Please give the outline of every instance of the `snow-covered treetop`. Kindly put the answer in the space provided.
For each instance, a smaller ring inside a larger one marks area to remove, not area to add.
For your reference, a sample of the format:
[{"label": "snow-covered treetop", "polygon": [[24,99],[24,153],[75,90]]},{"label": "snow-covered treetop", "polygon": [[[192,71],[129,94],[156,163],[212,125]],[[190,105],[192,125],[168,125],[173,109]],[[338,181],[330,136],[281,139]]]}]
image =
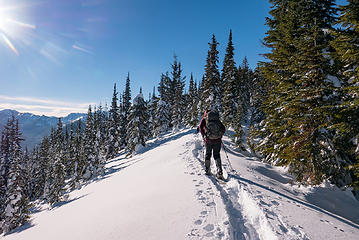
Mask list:
[{"label": "snow-covered treetop", "polygon": [[143,102],[144,100],[144,98],[142,93],[140,93],[134,98],[133,103],[135,105],[137,105],[139,100],[142,99]]}]

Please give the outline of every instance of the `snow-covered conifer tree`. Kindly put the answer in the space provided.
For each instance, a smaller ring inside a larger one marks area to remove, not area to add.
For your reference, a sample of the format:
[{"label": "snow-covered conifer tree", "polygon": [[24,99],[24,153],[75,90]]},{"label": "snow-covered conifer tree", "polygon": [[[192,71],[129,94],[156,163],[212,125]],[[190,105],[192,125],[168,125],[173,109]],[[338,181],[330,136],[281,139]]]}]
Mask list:
[{"label": "snow-covered conifer tree", "polygon": [[18,126],[18,122],[13,115],[7,126],[9,135],[8,137],[9,141],[9,164],[8,175],[3,212],[1,213],[1,218],[0,229],[6,233],[27,222],[29,218],[29,204],[28,199],[25,192],[26,190],[26,186],[25,179],[23,175],[24,171],[22,161],[23,153],[22,153],[20,144],[23,140],[21,137],[21,133]]},{"label": "snow-covered conifer tree", "polygon": [[186,112],[185,119],[185,124],[188,126],[195,127],[198,123],[198,100],[197,85],[194,81],[192,72],[191,75],[189,85],[189,90],[187,96],[185,112]]},{"label": "snow-covered conifer tree", "polygon": [[171,105],[172,125],[174,128],[178,128],[182,125],[184,125],[183,122],[185,112],[184,109],[184,98],[183,94],[184,88],[184,83],[185,77],[182,77],[182,72],[181,63],[177,61],[177,57],[175,54],[173,64],[171,64],[172,71],[171,73],[172,77],[171,82],[171,86],[170,93],[172,93],[171,100]]},{"label": "snow-covered conifer tree", "polygon": [[318,183],[325,179],[330,178],[336,182],[339,178],[343,180],[345,176],[344,167],[347,163],[347,159],[340,156],[334,146],[337,129],[334,124],[336,118],[338,101],[340,101],[342,83],[333,69],[336,64],[331,57],[332,48],[330,46],[335,17],[335,0],[329,0],[311,1],[305,0],[299,1],[273,1],[273,8],[270,12],[273,18],[266,20],[270,28],[264,44],[273,50],[265,56],[270,60],[262,65],[262,71],[268,87],[268,93],[265,104],[265,111],[266,117],[263,134],[265,141],[262,145],[268,161],[278,164],[289,166],[292,173],[302,182]]},{"label": "snow-covered conifer tree", "polygon": [[85,165],[82,171],[83,173],[82,177],[84,180],[88,180],[92,178],[94,176],[95,172],[95,166],[97,159],[96,139],[96,134],[94,114],[93,115],[91,106],[89,106],[84,133],[84,150],[85,162],[84,160]]},{"label": "snow-covered conifer tree", "polygon": [[110,159],[116,156],[120,148],[120,119],[121,121],[120,116],[118,104],[118,99],[117,95],[116,84],[114,84],[114,90],[112,100],[111,108],[109,112],[109,125],[107,141],[108,148],[107,159]]},{"label": "snow-covered conifer tree", "polygon": [[126,79],[125,90],[123,93],[122,101],[121,118],[120,129],[121,148],[123,148],[127,145],[126,138],[128,122],[128,117],[130,113],[131,103],[131,92],[130,79],[130,75],[129,72]]},{"label": "snow-covered conifer tree", "polygon": [[[10,133],[12,124],[13,124],[9,118],[7,124],[4,128],[2,132],[0,150],[0,213],[4,212],[7,188],[7,184],[9,176],[10,153]],[[3,216],[0,214],[0,223],[1,221]]]},{"label": "snow-covered conifer tree", "polygon": [[158,88],[159,96],[159,100],[158,100],[156,112],[154,120],[154,135],[157,136],[164,132],[168,131],[171,126],[171,117],[170,100],[168,94],[168,85],[170,81],[170,79],[168,75],[168,73],[161,75],[161,79]]},{"label": "snow-covered conifer tree", "polygon": [[128,150],[132,153],[138,150],[144,146],[149,134],[148,123],[149,118],[142,92],[134,98],[130,113],[128,121],[129,121],[127,131],[127,142],[128,142],[127,146]]},{"label": "snow-covered conifer tree", "polygon": [[32,175],[33,181],[33,191],[32,189],[33,195],[33,199],[37,199],[43,196],[44,195],[45,183],[47,179],[47,172],[49,168],[49,164],[50,158],[49,154],[50,148],[50,144],[49,139],[48,137],[44,137],[39,146],[38,154],[34,154],[33,157],[33,163],[34,167]]},{"label": "snow-covered conifer tree", "polygon": [[222,75],[221,76],[223,84],[223,115],[222,114],[223,123],[228,127],[233,126],[235,117],[237,112],[238,97],[239,93],[238,89],[239,87],[236,80],[237,74],[237,70],[235,65],[234,56],[234,49],[232,41],[232,31],[230,30],[228,43],[225,56],[223,63]]},{"label": "snow-covered conifer tree", "polygon": [[150,95],[149,101],[147,105],[149,116],[149,136],[151,137],[155,136],[155,122],[157,111],[158,106],[158,102],[159,100],[157,96],[156,98],[155,92],[155,88],[154,86],[152,96]]},{"label": "snow-covered conifer tree", "polygon": [[83,170],[85,167],[85,161],[86,157],[84,153],[84,145],[82,129],[82,123],[81,119],[79,119],[76,130],[76,133],[74,137],[74,144],[72,145],[74,153],[74,160],[72,173],[70,183],[71,188],[74,189],[78,189],[80,186],[80,182],[82,178]]},{"label": "snow-covered conifer tree", "polygon": [[214,108],[218,111],[222,112],[222,100],[221,102],[222,94],[222,83],[219,72],[217,62],[218,64],[218,52],[217,47],[218,43],[215,38],[215,35],[212,36],[212,41],[209,45],[209,49],[206,62],[205,69],[205,76],[202,83],[203,87],[202,102],[204,109]]},{"label": "snow-covered conifer tree", "polygon": [[52,136],[51,143],[53,144],[51,150],[52,148],[50,167],[49,165],[50,171],[47,173],[52,175],[47,178],[52,180],[48,182],[46,197],[49,204],[52,205],[62,201],[64,192],[66,173],[65,175],[64,154],[64,136],[62,122],[60,117],[57,126],[57,128]]},{"label": "snow-covered conifer tree", "polygon": [[96,112],[95,122],[95,126],[96,138],[95,143],[96,155],[96,159],[94,163],[95,173],[94,171],[94,176],[101,175],[104,173],[104,167],[106,159],[106,129],[107,117],[101,105],[100,105]]}]

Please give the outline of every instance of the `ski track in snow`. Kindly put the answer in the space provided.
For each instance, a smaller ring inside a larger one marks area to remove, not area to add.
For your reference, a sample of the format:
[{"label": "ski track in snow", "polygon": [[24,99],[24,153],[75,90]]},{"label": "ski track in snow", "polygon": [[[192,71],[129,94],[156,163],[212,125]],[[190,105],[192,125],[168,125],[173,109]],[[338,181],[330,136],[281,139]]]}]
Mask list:
[{"label": "ski track in snow", "polygon": [[[204,173],[204,156],[202,140],[195,136],[193,140],[186,143],[184,157],[187,163],[187,174],[193,178],[193,182],[197,188],[197,198],[203,205],[203,210],[198,218],[194,222],[195,226],[188,235],[192,239],[232,239],[237,240],[255,239],[272,240],[276,239],[303,240],[309,239],[300,226],[291,226],[276,212],[280,202],[268,197],[264,198],[262,192],[253,190],[247,183],[241,182],[237,173],[230,173],[230,169],[226,158],[221,156],[224,172],[224,176],[229,180],[226,184],[215,180],[214,177],[207,177]],[[211,169],[214,174],[217,170],[212,157],[211,162]]]}]

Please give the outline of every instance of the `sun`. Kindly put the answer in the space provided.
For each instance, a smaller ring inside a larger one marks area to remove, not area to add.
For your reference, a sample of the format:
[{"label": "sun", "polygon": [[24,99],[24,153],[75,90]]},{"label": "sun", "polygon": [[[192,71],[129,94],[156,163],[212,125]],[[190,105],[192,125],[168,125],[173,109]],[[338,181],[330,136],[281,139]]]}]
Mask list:
[{"label": "sun", "polygon": [[0,6],[0,31],[2,32],[6,32],[8,28],[8,20],[10,17],[5,8],[1,8]]},{"label": "sun", "polygon": [[2,5],[0,8],[0,42],[2,38],[3,45],[4,43],[11,51],[17,55],[19,55],[19,52],[16,47],[16,41],[21,41],[22,37],[22,34],[26,31],[37,28],[36,26],[25,22],[20,19],[17,19],[17,16],[22,14],[22,7],[10,6],[6,6]]}]

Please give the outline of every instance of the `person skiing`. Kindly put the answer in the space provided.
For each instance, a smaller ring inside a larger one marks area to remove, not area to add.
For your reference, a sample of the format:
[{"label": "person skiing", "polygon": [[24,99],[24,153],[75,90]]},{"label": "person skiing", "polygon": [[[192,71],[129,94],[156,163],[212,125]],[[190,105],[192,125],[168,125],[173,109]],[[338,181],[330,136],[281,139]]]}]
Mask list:
[{"label": "person skiing", "polygon": [[220,120],[218,111],[212,111],[214,110],[208,111],[206,110],[201,120],[198,128],[203,138],[205,145],[206,152],[205,155],[205,171],[206,175],[211,175],[210,166],[210,161],[213,150],[213,155],[217,168],[217,172],[216,177],[223,180],[223,173],[221,160],[220,156],[220,152],[222,141],[221,139],[225,132],[225,127]]}]

